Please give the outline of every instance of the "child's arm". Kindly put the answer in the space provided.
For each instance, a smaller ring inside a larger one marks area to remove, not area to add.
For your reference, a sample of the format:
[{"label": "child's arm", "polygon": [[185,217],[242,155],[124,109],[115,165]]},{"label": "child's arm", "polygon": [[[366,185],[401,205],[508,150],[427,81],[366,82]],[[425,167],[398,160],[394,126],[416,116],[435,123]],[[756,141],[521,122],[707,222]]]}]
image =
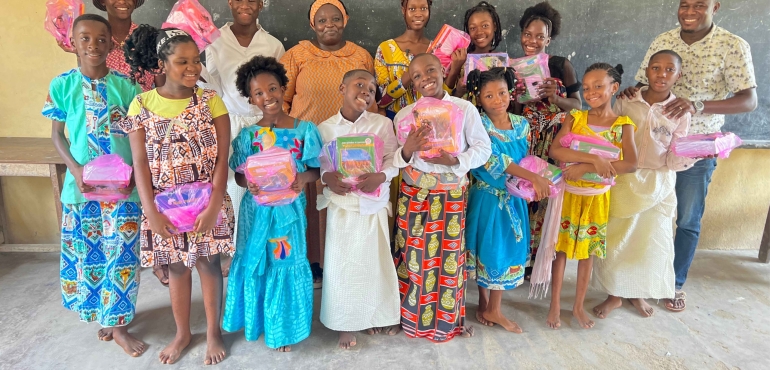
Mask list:
[{"label": "child's arm", "polygon": [[223,203],[227,185],[227,179],[230,136],[230,120],[228,114],[223,114],[213,119],[213,123],[216,131],[217,141],[217,155],[211,182],[213,187],[211,197],[208,205],[204,211],[196,219],[194,232],[203,233],[210,231],[216,226],[217,218]]},{"label": "child's arm", "polygon": [[[615,170],[612,166],[610,161],[597,155],[577,151],[562,146],[560,142],[562,138],[571,132],[572,125],[575,119],[570,115],[565,120],[560,130],[555,137],[549,150],[549,156],[563,163],[576,162],[581,164],[570,166],[571,170],[569,172],[577,171],[582,172],[578,178],[587,172],[594,172],[603,177],[608,178],[616,176]],[[575,177],[568,176],[565,170],[565,177],[571,180]]]},{"label": "child's arm", "polygon": [[171,237],[172,232],[176,232],[174,225],[169,221],[167,217],[160,213],[155,206],[150,169],[145,147],[146,132],[143,128],[129,133],[129,138],[133,161],[133,171],[137,189],[142,205],[142,209],[149,222],[151,230],[162,237],[163,239],[167,239]]},{"label": "child's arm", "polygon": [[632,173],[636,171],[638,162],[637,157],[637,152],[634,139],[634,125],[624,125],[622,128],[623,131],[622,136],[622,148],[623,160],[612,162],[612,166],[617,174]]},{"label": "child's arm", "polygon": [[62,121],[54,120],[52,122],[52,135],[51,137],[55,148],[65,163],[68,169],[74,178],[81,193],[87,193],[95,190],[91,186],[84,184],[82,170],[83,172],[83,167],[75,160],[70,151],[70,144],[65,135],[64,130],[65,125]]},{"label": "child's arm", "polygon": [[460,75],[462,67],[465,62],[467,58],[467,49],[461,48],[452,53],[452,59],[447,76],[445,80],[445,85],[450,89],[454,89],[460,79]]},{"label": "child's arm", "polygon": [[316,182],[320,177],[320,168],[308,167],[307,171],[300,173],[298,173],[294,181],[291,186],[292,190],[299,194],[305,187],[309,183]]},{"label": "child's arm", "polygon": [[507,168],[505,172],[510,175],[518,177],[529,181],[533,184],[536,194],[534,201],[539,201],[545,198],[547,198],[550,192],[549,186],[554,184],[551,181],[512,162]]}]

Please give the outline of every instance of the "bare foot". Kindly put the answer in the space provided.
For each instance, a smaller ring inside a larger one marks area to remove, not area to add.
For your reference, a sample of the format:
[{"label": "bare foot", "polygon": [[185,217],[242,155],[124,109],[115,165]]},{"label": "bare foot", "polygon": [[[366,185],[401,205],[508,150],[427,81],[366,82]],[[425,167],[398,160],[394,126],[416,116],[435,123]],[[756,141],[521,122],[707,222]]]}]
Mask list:
[{"label": "bare foot", "polygon": [[628,299],[631,303],[637,310],[642,317],[649,317],[654,314],[654,310],[644,299],[638,298],[633,299]]},{"label": "bare foot", "polygon": [[226,355],[226,351],[221,334],[221,332],[219,332],[211,335],[207,335],[207,348],[204,361],[204,365],[215,365],[223,361]]},{"label": "bare foot", "polygon": [[551,307],[548,314],[547,319],[547,326],[552,329],[556,329],[560,328],[561,324],[560,319],[560,307]]},{"label": "bare foot", "polygon": [[366,330],[367,334],[371,335],[378,334],[382,332],[382,328],[380,327],[374,327]]},{"label": "bare foot", "polygon": [[232,257],[222,255],[224,256],[220,259],[221,263],[221,267],[222,275],[226,279],[229,275],[230,269],[232,261]]},{"label": "bare foot", "polygon": [[583,328],[588,329],[592,328],[595,324],[588,316],[582,307],[578,308],[573,307],[573,317],[578,320],[579,325]]},{"label": "bare foot", "polygon": [[510,332],[519,334],[523,332],[521,328],[514,322],[508,319],[498,311],[499,312],[493,312],[487,311],[483,313],[483,318],[487,320],[491,323],[495,323],[501,325],[505,329]]},{"label": "bare foot", "polygon": [[386,328],[383,332],[390,336],[393,336],[399,333],[401,330],[402,329],[400,324],[398,324]]},{"label": "bare foot", "polygon": [[100,341],[109,341],[113,340],[113,328],[101,328],[98,332],[97,334]]},{"label": "bare foot", "polygon": [[340,332],[339,335],[339,340],[338,342],[339,348],[344,349],[349,349],[355,346],[356,344],[356,338],[353,332]]},{"label": "bare foot", "polygon": [[601,319],[605,319],[613,310],[622,306],[622,302],[621,298],[614,296],[610,295],[605,301],[593,308],[593,312],[595,316]]},{"label": "bare foot", "polygon": [[282,352],[291,352],[291,346],[283,346],[275,349],[277,350],[275,351]]},{"label": "bare foot", "polygon": [[475,333],[475,330],[473,326],[464,326],[462,329],[461,336],[467,338],[473,337]]},{"label": "bare foot", "polygon": [[484,318],[484,315],[485,311],[482,311],[480,306],[479,308],[476,312],[475,317],[477,321],[481,324],[485,326],[493,326],[496,324],[493,322],[491,322]]},{"label": "bare foot", "polygon": [[146,345],[141,341],[137,339],[130,334],[124,326],[120,328],[116,328],[111,332],[114,337],[115,343],[119,345],[126,353],[133,357],[138,357],[142,355],[146,349]]},{"label": "bare foot", "polygon": [[159,355],[159,359],[161,363],[166,364],[173,364],[180,358],[183,351],[190,343],[191,339],[191,334],[187,333],[186,335],[177,335],[174,339],[167,347],[163,349]]}]

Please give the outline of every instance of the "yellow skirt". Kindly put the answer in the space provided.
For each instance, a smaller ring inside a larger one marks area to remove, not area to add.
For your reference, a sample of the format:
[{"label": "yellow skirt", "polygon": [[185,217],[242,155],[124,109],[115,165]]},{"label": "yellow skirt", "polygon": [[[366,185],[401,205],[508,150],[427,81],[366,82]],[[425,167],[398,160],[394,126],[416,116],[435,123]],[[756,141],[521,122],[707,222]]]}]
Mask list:
[{"label": "yellow skirt", "polygon": [[593,254],[602,259],[606,256],[606,231],[608,219],[610,196],[610,192],[593,196],[584,196],[572,194],[565,191],[558,238],[555,250],[566,254],[568,258],[580,260],[587,259]]}]

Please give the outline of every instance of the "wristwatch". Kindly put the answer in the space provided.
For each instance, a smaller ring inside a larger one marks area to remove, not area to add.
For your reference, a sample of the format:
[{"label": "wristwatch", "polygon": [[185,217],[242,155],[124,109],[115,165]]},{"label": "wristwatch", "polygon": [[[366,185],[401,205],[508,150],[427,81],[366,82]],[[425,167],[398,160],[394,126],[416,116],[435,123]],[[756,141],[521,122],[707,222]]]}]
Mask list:
[{"label": "wristwatch", "polygon": [[701,113],[704,111],[705,107],[704,103],[701,101],[693,101],[692,103],[696,113]]}]

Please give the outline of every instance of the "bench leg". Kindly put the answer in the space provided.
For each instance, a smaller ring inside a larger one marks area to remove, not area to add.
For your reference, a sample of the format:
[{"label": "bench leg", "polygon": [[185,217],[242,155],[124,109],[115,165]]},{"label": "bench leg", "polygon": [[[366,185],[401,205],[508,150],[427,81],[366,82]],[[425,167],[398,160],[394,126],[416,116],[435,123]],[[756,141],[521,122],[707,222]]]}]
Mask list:
[{"label": "bench leg", "polygon": [[770,263],[770,210],[769,210],[765,226],[764,227],[762,240],[760,246],[759,254],[758,258],[761,263]]},{"label": "bench leg", "polygon": [[50,177],[52,182],[54,199],[57,216],[58,223],[57,227],[61,228],[62,222],[62,211],[61,194],[63,183],[64,174],[66,173],[66,165],[60,164],[49,164]]}]

